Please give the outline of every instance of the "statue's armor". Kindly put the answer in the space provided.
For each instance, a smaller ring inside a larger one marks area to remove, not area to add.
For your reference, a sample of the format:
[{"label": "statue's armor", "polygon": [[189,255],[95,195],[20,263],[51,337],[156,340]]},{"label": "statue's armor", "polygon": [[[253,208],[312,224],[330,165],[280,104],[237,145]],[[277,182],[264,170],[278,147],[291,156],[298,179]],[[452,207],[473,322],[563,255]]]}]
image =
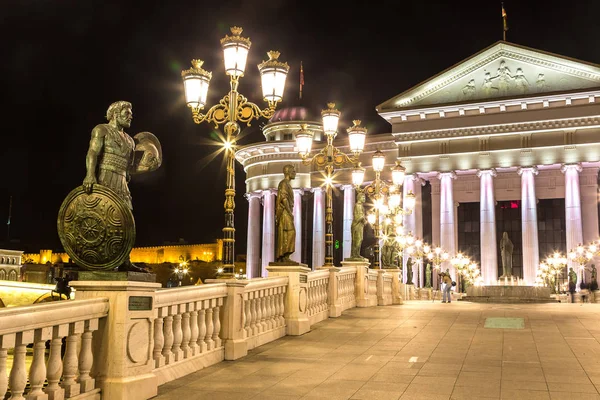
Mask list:
[{"label": "statue's armor", "polygon": [[106,132],[104,139],[104,148],[99,158],[98,171],[98,183],[109,187],[121,198],[130,209],[132,208],[131,196],[128,187],[129,173],[133,159],[132,153],[135,145],[133,138],[125,133],[122,134],[114,128],[107,124],[102,124]]}]

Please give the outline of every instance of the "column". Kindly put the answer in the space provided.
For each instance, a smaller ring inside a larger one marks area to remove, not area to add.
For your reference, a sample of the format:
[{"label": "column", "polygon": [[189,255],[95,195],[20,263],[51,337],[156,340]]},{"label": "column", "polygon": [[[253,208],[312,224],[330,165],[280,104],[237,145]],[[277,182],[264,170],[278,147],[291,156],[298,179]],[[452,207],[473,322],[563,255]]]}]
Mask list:
[{"label": "column", "polygon": [[537,201],[535,191],[535,177],[538,173],[537,167],[526,167],[517,169],[521,179],[521,195],[522,217],[523,278],[527,285],[532,285],[535,283],[536,271],[539,264],[538,222],[537,221]]},{"label": "column", "polygon": [[352,238],[351,229],[355,200],[355,190],[354,186],[350,185],[343,185],[342,189],[344,193],[343,226],[343,255],[342,259],[350,258],[351,253]]},{"label": "column", "polygon": [[[423,239],[423,229],[422,206],[422,187],[425,182],[416,174],[414,174],[414,184],[415,206],[413,211],[414,217],[414,233],[417,238]],[[425,281],[425,267],[428,262],[429,261],[425,258],[422,263],[418,267],[420,268],[419,277],[419,287],[424,287]]]},{"label": "column", "polygon": [[325,211],[325,192],[323,188],[319,187],[312,189],[314,196],[313,219],[313,246],[312,269],[315,270],[324,265],[325,257],[325,217],[324,219]]},{"label": "column", "polygon": [[[582,171],[581,164],[565,164],[560,168],[565,177],[565,211],[566,233],[566,247],[567,253],[576,248],[578,244],[583,244],[583,237],[580,188],[579,179],[579,173]],[[568,266],[573,268],[577,273],[577,288],[579,288],[582,278],[583,272],[576,263],[569,261]]]},{"label": "column", "polygon": [[[433,248],[440,246],[441,241],[440,240],[440,183],[438,179],[432,179],[429,181],[431,186],[432,228],[432,242],[431,244]],[[432,284],[433,288],[438,289],[440,288],[439,282],[438,275],[435,270],[432,274]]]},{"label": "column", "polygon": [[295,239],[295,251],[290,257],[291,260],[301,263],[302,247],[302,196],[304,192],[303,189],[293,189],[294,193],[294,205],[293,209],[294,221],[294,225],[296,234]]},{"label": "column", "polygon": [[[457,179],[454,172],[444,172],[437,175],[440,180],[440,239],[440,247],[449,253],[452,258],[456,253],[455,203],[453,199],[453,179]],[[445,262],[442,266],[443,270],[449,269],[451,275],[454,281],[457,278],[453,267],[450,262]]]},{"label": "column", "polygon": [[246,271],[247,279],[250,279],[259,276],[261,271],[260,262],[260,202],[261,192],[252,192],[245,195],[249,203],[248,218],[247,247],[247,258]]},{"label": "column", "polygon": [[496,282],[498,276],[496,231],[495,212],[495,204],[494,185],[493,178],[497,175],[494,169],[478,170],[477,175],[480,179],[480,243],[481,265],[481,273],[484,283],[488,285]]},{"label": "column", "polygon": [[[598,167],[587,167],[589,168],[584,168],[579,177],[580,183],[581,207],[581,213],[587,217],[584,220],[582,217],[583,240],[583,244],[587,244],[598,239],[599,232],[598,209]],[[592,259],[591,263],[594,263],[598,268],[600,258],[597,256]]]},{"label": "column", "polygon": [[[410,233],[417,238],[416,229],[416,221],[415,214],[414,210],[411,214],[405,215],[403,219],[403,223],[404,229],[406,234]],[[409,191],[415,193],[415,184],[414,175],[406,175],[404,179],[403,188],[403,204],[405,204],[405,200],[407,195]],[[403,282],[406,282],[407,276],[407,264],[409,256],[404,250],[403,259]],[[418,267],[414,262],[412,268],[413,283],[418,287],[417,275],[416,270]]]},{"label": "column", "polygon": [[263,190],[263,232],[262,255],[261,277],[267,277],[267,272],[266,268],[270,262],[275,261],[275,195],[276,191],[272,189]]}]

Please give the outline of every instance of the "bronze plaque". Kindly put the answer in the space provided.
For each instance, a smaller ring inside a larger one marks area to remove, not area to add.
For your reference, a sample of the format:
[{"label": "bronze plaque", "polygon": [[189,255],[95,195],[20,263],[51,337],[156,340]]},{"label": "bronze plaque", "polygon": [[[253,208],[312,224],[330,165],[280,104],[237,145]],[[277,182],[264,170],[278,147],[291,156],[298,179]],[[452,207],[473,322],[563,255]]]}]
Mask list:
[{"label": "bronze plaque", "polygon": [[86,193],[81,185],[69,193],[60,208],[57,222],[59,238],[66,252],[76,264],[85,269],[92,270],[111,270],[121,265],[128,257],[135,241],[135,222],[131,211],[115,192],[107,187],[99,184],[94,184],[91,194]]},{"label": "bronze plaque", "polygon": [[130,311],[145,311],[152,310],[152,296],[129,296],[128,309]]}]

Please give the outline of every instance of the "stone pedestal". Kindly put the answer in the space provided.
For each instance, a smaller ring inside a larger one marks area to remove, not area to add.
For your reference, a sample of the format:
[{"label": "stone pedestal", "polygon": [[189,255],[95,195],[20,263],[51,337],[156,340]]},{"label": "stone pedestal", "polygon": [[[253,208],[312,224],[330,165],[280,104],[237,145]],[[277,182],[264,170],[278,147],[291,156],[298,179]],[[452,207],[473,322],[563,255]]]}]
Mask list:
[{"label": "stone pedestal", "polygon": [[329,317],[337,317],[341,316],[343,309],[341,302],[338,296],[338,282],[337,275],[341,269],[337,267],[322,268],[329,270],[329,278],[328,295]]},{"label": "stone pedestal", "polygon": [[225,351],[224,360],[235,360],[247,355],[248,351],[248,344],[244,337],[244,333],[242,323],[242,311],[244,306],[243,295],[248,281],[242,280],[232,280],[226,282],[227,286],[227,296],[222,309],[223,313],[222,327],[221,331],[223,335],[222,339]]},{"label": "stone pedestal", "polygon": [[153,347],[151,340],[153,334],[154,306],[154,293],[161,285],[157,283],[124,281],[80,281],[71,281],[70,286],[76,289],[76,299],[92,299],[101,297],[109,299],[109,315],[100,321],[99,328],[93,337],[94,368],[91,375],[96,374],[97,387],[102,388],[102,397],[106,399],[122,399],[139,400],[151,398],[157,395],[158,380],[152,372],[154,367],[152,355]]},{"label": "stone pedestal", "polygon": [[147,282],[156,283],[156,274],[150,273],[136,272],[128,271],[124,272],[118,271],[77,271],[77,280],[82,281],[124,281]]},{"label": "stone pedestal", "polygon": [[392,275],[392,304],[396,305],[403,304],[403,300],[401,292],[401,269],[386,269],[387,272]]},{"label": "stone pedestal", "polygon": [[406,292],[407,292],[406,296],[408,300],[415,300],[416,298],[416,293],[414,284],[406,284]]},{"label": "stone pedestal", "polygon": [[547,287],[529,286],[471,286],[467,288],[467,296],[462,299],[466,301],[498,303],[541,303],[556,302],[556,299],[551,298],[551,289]]},{"label": "stone pedestal", "polygon": [[308,297],[307,286],[308,273],[310,270],[306,264],[293,264],[287,265],[283,263],[269,263],[267,270],[270,276],[287,276],[289,280],[285,298],[285,308],[284,317],[286,321],[286,335],[301,335],[310,331],[310,322],[306,314]]},{"label": "stone pedestal", "polygon": [[368,279],[369,263],[367,260],[361,261],[348,261],[346,260],[341,263],[343,267],[356,267],[356,278],[355,289],[356,307],[369,307],[368,294]]}]

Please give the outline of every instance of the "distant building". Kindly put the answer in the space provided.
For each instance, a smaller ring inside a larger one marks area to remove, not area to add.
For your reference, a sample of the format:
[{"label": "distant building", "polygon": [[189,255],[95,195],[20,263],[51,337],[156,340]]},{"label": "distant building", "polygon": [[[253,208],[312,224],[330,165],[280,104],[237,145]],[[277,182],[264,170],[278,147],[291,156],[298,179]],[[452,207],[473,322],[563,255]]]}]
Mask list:
[{"label": "distant building", "polygon": [[20,276],[20,272],[22,264],[23,251],[9,250],[0,249],[0,280],[18,281]]}]

